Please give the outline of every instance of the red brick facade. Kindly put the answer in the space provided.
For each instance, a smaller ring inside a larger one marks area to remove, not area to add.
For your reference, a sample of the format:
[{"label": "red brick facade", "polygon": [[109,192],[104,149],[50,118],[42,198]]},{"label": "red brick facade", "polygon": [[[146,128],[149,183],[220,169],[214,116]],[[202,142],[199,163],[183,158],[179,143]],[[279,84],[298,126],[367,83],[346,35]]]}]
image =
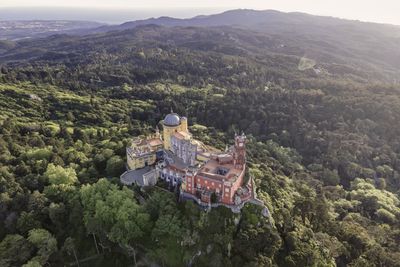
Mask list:
[{"label": "red brick facade", "polygon": [[239,136],[235,136],[235,144],[232,150],[226,154],[220,155],[216,155],[211,159],[198,171],[187,171],[185,178],[185,187],[183,187],[184,192],[191,194],[202,200],[203,202],[210,203],[213,195],[216,197],[216,201],[224,204],[231,205],[235,204],[235,194],[239,188],[243,185],[243,180],[245,173],[245,160],[246,156],[245,143],[245,138],[244,134]]}]

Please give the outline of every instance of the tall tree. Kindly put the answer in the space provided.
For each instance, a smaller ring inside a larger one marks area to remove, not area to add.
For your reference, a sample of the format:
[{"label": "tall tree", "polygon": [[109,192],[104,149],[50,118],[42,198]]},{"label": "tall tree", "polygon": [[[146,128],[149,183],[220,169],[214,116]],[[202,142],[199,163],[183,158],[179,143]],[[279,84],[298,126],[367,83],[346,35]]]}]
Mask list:
[{"label": "tall tree", "polygon": [[45,264],[48,260],[51,255],[57,251],[57,241],[53,236],[53,235],[46,230],[44,229],[33,229],[29,231],[28,240],[31,243],[38,249],[37,254],[37,256],[33,259],[42,264]]},{"label": "tall tree", "polygon": [[47,167],[46,171],[44,175],[48,180],[51,184],[56,185],[66,184],[67,185],[73,184],[77,182],[77,178],[76,173],[74,169],[69,167],[68,168],[64,168],[61,166],[57,166],[52,163],[50,163]]}]

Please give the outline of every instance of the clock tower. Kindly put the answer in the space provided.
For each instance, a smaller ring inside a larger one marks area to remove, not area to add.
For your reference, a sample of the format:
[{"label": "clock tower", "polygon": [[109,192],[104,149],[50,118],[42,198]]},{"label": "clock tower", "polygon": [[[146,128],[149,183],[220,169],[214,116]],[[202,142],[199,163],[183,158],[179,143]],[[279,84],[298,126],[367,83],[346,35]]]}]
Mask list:
[{"label": "clock tower", "polygon": [[234,162],[235,168],[242,169],[244,168],[246,161],[246,150],[245,145],[246,141],[246,137],[243,132],[241,135],[235,135],[234,155]]}]

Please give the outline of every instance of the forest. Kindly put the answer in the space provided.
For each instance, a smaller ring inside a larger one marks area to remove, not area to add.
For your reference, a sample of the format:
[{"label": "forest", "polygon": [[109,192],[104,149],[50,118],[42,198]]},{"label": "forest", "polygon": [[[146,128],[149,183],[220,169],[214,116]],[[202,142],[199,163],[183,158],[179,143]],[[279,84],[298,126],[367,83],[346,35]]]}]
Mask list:
[{"label": "forest", "polygon": [[[398,80],[398,51],[382,50],[367,55],[369,44],[351,47],[351,51],[340,51],[333,43],[330,51],[323,42],[308,46],[308,39],[228,27],[168,27],[148,25],[132,29],[83,36],[55,35],[40,40],[0,41],[0,266],[6,266],[194,266],[400,266],[400,85]],[[190,132],[205,143],[223,149],[235,132],[244,131],[248,137],[248,172],[254,177],[258,195],[267,205],[271,214],[266,219],[258,206],[247,204],[238,215],[223,207],[204,211],[191,202],[178,202],[175,194],[158,188],[142,189],[120,185],[119,176],[125,169],[125,148],[133,136],[151,133],[170,109],[189,118]],[[390,61],[383,61],[390,52],[394,55]]]}]

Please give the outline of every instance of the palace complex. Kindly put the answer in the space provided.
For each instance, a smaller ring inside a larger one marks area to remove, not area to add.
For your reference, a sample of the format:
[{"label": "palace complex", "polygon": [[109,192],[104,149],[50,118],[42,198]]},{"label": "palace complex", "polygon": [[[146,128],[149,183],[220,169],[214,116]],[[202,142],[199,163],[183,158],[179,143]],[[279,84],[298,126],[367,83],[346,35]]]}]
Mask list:
[{"label": "palace complex", "polygon": [[234,145],[223,152],[208,146],[193,138],[188,129],[188,119],[172,112],[166,116],[162,122],[163,130],[161,135],[157,129],[156,134],[145,137],[135,137],[127,148],[127,163],[128,171],[121,176],[121,181],[127,185],[135,183],[140,186],[151,186],[156,184],[159,178],[174,186],[179,187],[181,198],[186,199],[191,199],[204,206],[213,206],[224,205],[236,210],[249,201],[257,202],[252,178],[246,177],[246,138],[245,134],[235,135]]}]

